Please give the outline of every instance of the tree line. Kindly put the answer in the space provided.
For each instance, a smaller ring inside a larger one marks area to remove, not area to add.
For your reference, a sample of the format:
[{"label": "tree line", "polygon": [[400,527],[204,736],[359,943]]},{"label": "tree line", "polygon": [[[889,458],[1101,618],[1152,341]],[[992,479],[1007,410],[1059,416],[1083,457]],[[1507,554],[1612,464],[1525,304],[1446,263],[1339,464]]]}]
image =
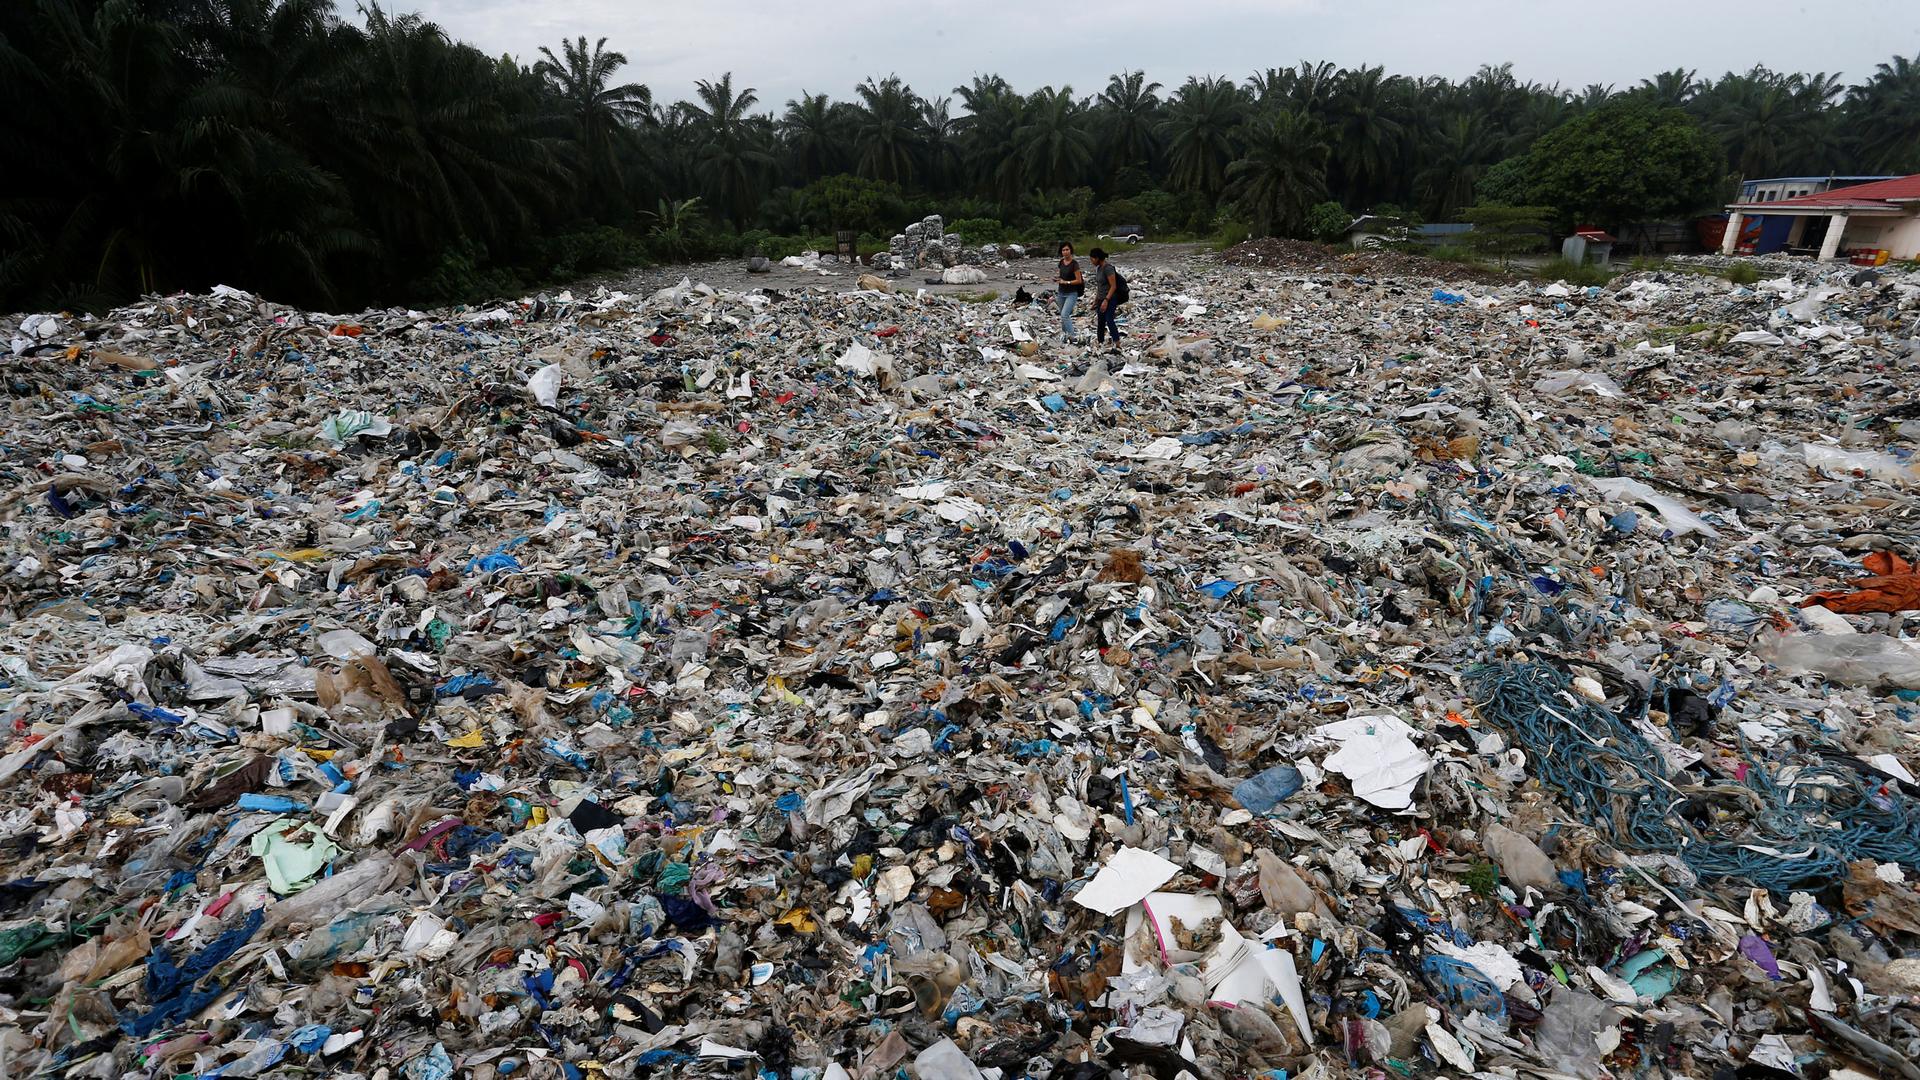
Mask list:
[{"label": "tree line", "polygon": [[1461,81],[1305,62],[1236,79],[1196,75],[1173,87],[1125,71],[1098,88],[1018,88],[995,74],[923,94],[896,74],[864,79],[845,100],[814,91],[774,104],[730,72],[698,83],[693,101],[659,102],[606,41],[563,41],[527,57],[490,57],[423,19],[366,1],[345,13],[331,0],[14,0],[0,6],[0,106],[11,162],[0,174],[0,307],[100,306],[147,292],[230,283],[319,307],[474,299],[648,259],[786,252],[844,228],[871,244],[927,212],[965,223],[968,242],[1071,236],[1125,222],[1161,235],[1304,234],[1342,214],[1378,210],[1443,221],[1480,202],[1545,204],[1568,220],[1711,210],[1739,176],[1920,172],[1920,58],[1895,57],[1850,84],[1830,73],[1668,71],[1633,85],[1574,88],[1519,81],[1509,65],[1487,66]]}]

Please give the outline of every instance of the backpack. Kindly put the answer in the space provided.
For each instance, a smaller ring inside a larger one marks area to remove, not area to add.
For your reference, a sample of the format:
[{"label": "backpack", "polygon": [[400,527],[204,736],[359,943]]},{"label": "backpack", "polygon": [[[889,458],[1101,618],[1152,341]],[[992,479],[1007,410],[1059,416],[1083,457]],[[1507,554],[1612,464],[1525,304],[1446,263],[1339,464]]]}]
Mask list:
[{"label": "backpack", "polygon": [[1130,290],[1127,280],[1116,268],[1114,274],[1113,295],[1112,299],[1115,306],[1124,305],[1130,301]]}]

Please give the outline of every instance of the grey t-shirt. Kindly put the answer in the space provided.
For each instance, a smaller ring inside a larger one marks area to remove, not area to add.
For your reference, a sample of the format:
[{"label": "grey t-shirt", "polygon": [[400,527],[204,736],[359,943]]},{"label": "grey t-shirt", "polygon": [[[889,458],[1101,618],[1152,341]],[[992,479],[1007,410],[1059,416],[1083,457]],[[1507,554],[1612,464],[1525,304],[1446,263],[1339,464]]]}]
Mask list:
[{"label": "grey t-shirt", "polygon": [[1060,294],[1068,293],[1079,294],[1084,291],[1084,284],[1068,284],[1067,282],[1077,276],[1081,276],[1084,283],[1084,277],[1077,259],[1059,261],[1057,265],[1056,283]]},{"label": "grey t-shirt", "polygon": [[1112,264],[1109,262],[1094,268],[1090,276],[1094,286],[1094,301],[1096,306],[1100,304],[1114,287],[1114,283],[1117,273]]}]

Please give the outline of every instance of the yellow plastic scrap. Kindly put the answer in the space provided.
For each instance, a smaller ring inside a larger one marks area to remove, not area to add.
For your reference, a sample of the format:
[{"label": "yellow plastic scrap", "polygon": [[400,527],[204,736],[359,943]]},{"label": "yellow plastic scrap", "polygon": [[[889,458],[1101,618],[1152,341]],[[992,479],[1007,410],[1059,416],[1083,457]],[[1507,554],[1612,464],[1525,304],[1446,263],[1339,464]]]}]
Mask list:
[{"label": "yellow plastic scrap", "polygon": [[806,934],[817,933],[819,928],[809,908],[799,907],[791,910],[776,921],[776,926],[786,926],[799,933]]},{"label": "yellow plastic scrap", "polygon": [[484,732],[479,728],[475,728],[462,735],[445,740],[445,745],[459,749],[474,749],[486,746],[486,740]]},{"label": "yellow plastic scrap", "polygon": [[773,677],[768,680],[768,684],[777,700],[786,705],[797,708],[806,706],[805,700],[787,688],[784,679],[779,677]]},{"label": "yellow plastic scrap", "polygon": [[290,551],[271,550],[265,553],[266,558],[302,563],[318,561],[331,557],[328,552],[315,548],[306,548]]}]

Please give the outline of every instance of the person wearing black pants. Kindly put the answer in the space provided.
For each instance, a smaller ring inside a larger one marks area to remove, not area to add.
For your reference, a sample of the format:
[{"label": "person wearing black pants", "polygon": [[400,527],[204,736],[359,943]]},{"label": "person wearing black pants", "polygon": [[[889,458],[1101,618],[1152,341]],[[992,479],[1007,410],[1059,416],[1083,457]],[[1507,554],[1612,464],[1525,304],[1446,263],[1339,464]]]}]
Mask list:
[{"label": "person wearing black pants", "polygon": [[1102,248],[1096,247],[1088,252],[1093,265],[1094,305],[1096,317],[1096,341],[1106,342],[1110,332],[1113,345],[1117,350],[1120,338],[1115,319],[1118,305],[1115,286],[1117,271],[1109,264],[1107,254]]}]

